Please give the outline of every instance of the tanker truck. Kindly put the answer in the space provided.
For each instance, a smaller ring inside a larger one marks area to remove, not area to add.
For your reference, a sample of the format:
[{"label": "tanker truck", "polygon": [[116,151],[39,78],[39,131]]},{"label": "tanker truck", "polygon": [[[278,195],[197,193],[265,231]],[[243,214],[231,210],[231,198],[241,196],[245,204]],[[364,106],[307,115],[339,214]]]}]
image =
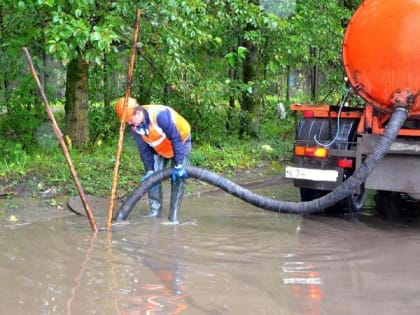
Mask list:
[{"label": "tanker truck", "polygon": [[[296,187],[300,188],[301,202],[281,201],[256,194],[212,172],[190,165],[185,166],[188,176],[204,181],[262,209],[276,212],[301,214],[326,212],[332,209],[342,212],[362,210],[368,189],[377,190],[384,196],[391,197],[405,195],[415,200],[420,200],[420,111],[420,43],[416,37],[420,32],[420,0],[365,0],[350,20],[345,33],[343,45],[343,62],[349,85],[338,105],[310,105],[294,104],[291,108],[296,114],[296,131],[292,164],[286,167],[285,176],[293,180]],[[136,204],[153,185],[171,177],[171,169],[165,169],[154,174],[141,184],[126,198],[113,219],[115,224],[125,221]]]},{"label": "tanker truck", "polygon": [[397,108],[403,108],[408,111],[408,116],[390,148],[364,182],[353,190],[351,194],[330,208],[335,211],[346,212],[354,212],[362,209],[369,189],[377,192],[378,202],[386,202],[388,206],[397,209],[401,198],[420,201],[420,100],[418,96],[420,92],[420,42],[415,38],[420,32],[420,2],[416,0],[365,0],[355,12],[347,25],[342,46],[342,59],[348,86],[341,99],[335,104],[312,105],[308,104],[294,104],[290,106],[295,116],[295,136],[292,162],[285,169],[285,177],[292,179],[295,186],[299,188],[301,201],[310,201],[325,195],[333,190],[353,174],[374,150],[378,140],[383,134],[392,113]]}]

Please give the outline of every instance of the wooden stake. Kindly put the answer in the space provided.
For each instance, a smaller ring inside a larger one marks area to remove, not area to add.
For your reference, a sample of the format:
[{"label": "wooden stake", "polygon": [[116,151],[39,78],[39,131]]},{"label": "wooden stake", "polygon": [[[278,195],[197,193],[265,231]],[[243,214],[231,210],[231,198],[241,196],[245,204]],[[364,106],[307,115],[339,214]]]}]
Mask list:
[{"label": "wooden stake", "polygon": [[93,214],[88,204],[82,187],[71,159],[69,153],[67,146],[63,138],[63,135],[57,124],[53,113],[49,105],[46,95],[37,75],[28,49],[25,47],[23,48],[25,55],[26,59],[43,101],[48,117],[51,121],[52,127],[64,154],[71,172],[74,181],[78,191],[82,203],[85,209],[86,215],[88,217],[89,221],[92,231],[96,232],[98,231]]},{"label": "wooden stake", "polygon": [[115,204],[115,196],[117,187],[118,179],[118,175],[120,162],[122,151],[124,135],[126,124],[125,119],[127,106],[130,95],[133,73],[137,47],[138,35],[141,15],[141,11],[137,10],[134,32],[133,33],[133,40],[130,61],[127,77],[125,96],[123,107],[124,108],[123,115],[121,122],[120,122],[118,146],[116,156],[116,160],[114,168],[113,179],[110,199],[108,211],[108,215],[106,225],[106,230],[111,230],[112,225],[112,221]]}]

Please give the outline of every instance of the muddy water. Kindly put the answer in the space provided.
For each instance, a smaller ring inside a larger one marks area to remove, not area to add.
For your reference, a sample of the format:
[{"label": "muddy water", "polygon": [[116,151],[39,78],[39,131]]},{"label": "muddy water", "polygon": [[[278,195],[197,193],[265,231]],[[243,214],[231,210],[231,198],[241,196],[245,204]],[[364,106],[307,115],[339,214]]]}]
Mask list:
[{"label": "muddy water", "polygon": [[[74,215],[0,229],[0,314],[300,314],[417,314],[420,306],[420,282],[418,258],[420,254],[420,228],[416,222],[385,221],[368,211],[356,218],[347,219],[319,216],[284,215],[260,210],[222,192],[185,199],[180,217],[182,224],[177,226],[164,225],[166,219],[141,219],[147,208],[142,200],[130,216],[130,224],[114,228],[112,233],[100,232],[95,235],[91,233],[85,217]],[[288,185],[266,187],[258,192],[267,196],[291,200],[296,198],[296,192]],[[105,222],[105,216],[98,215],[97,222]]]}]

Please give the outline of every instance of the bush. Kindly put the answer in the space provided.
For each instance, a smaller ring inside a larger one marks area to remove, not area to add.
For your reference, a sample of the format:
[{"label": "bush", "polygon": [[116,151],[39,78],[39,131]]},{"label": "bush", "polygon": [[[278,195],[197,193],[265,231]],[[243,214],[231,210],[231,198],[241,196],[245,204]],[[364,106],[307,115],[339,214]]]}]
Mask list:
[{"label": "bush", "polygon": [[[265,161],[276,163],[290,157],[292,151],[293,129],[293,121],[292,116],[282,120],[276,116],[276,112],[267,110],[263,115],[260,121],[260,139],[239,139],[236,132],[227,132],[224,125],[225,114],[221,115],[215,111],[207,112],[203,119],[200,133],[193,133],[193,149],[191,159],[193,165],[230,176],[237,169],[254,167]],[[0,162],[0,174],[2,178],[2,184],[10,184],[14,185],[31,182],[34,189],[46,189],[53,186],[63,193],[77,193],[66,161],[48,122],[40,118],[36,124],[37,128],[28,128],[37,136],[26,140],[26,144],[31,150],[26,149],[24,144],[19,143],[20,133],[14,137],[10,137],[0,143],[0,148],[3,158]],[[100,106],[92,106],[89,114],[92,137],[96,141],[86,148],[72,148],[70,152],[71,158],[86,193],[99,196],[109,194],[111,188],[117,148],[118,127],[119,123],[114,114],[112,107],[108,110]],[[130,191],[139,181],[144,171],[136,147],[128,132],[125,137],[123,153],[121,159],[118,188],[124,191]],[[15,124],[16,129],[23,130],[25,125],[22,120]],[[62,122],[63,113],[61,112],[56,114]],[[9,122],[2,121],[4,127]]]},{"label": "bush", "polygon": [[11,141],[21,144],[24,149],[29,150],[33,149],[37,144],[36,140],[34,135],[38,127],[39,127],[43,124],[45,120],[45,116],[40,111],[36,110],[19,110],[17,111],[13,111],[6,114],[0,116],[0,130],[2,138]]},{"label": "bush", "polygon": [[95,144],[98,143],[115,139],[118,134],[119,126],[119,122],[112,106],[108,107],[104,107],[103,104],[90,104],[88,112],[89,126],[89,130],[91,142]]}]

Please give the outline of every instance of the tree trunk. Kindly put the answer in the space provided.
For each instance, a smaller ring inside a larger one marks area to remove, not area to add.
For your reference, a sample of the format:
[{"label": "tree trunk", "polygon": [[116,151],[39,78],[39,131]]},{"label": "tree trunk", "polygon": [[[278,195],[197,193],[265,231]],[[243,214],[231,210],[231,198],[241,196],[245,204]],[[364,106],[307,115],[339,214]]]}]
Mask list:
[{"label": "tree trunk", "polygon": [[67,67],[66,93],[65,110],[66,133],[70,137],[73,146],[84,146],[88,144],[89,140],[88,106],[88,75],[89,65],[85,62],[80,54],[79,54],[77,58],[71,61]]},{"label": "tree trunk", "polygon": [[104,107],[108,109],[112,106],[112,101],[117,98],[122,96],[115,93],[121,90],[120,87],[119,72],[115,68],[115,67],[111,62],[106,54],[104,56],[103,85],[103,93]]},{"label": "tree trunk", "polygon": [[[233,124],[233,119],[235,119],[233,115],[235,104],[235,96],[230,94],[229,99],[229,105],[227,114],[227,118],[225,124],[226,131],[231,132],[233,128],[234,122]],[[238,77],[238,73],[237,69],[235,69],[239,66],[236,63],[236,68],[230,66],[228,68],[228,77],[230,80],[235,81],[239,79]]]},{"label": "tree trunk", "polygon": [[[243,40],[243,46],[247,48],[246,58],[243,63],[243,83],[255,82],[254,83],[252,92],[246,91],[242,92],[241,108],[243,112],[241,116],[241,124],[239,133],[241,137],[246,133],[254,137],[258,136],[258,119],[257,115],[258,107],[258,103],[257,94],[255,88],[256,87],[258,62],[259,60],[258,47],[252,42],[247,40]],[[248,24],[245,31],[251,31],[256,28],[250,24]],[[256,5],[259,5],[259,0],[250,0],[250,2]]]},{"label": "tree trunk", "polygon": [[291,87],[290,84],[291,84],[290,80],[291,74],[291,70],[290,65],[287,65],[287,69],[286,86],[286,101],[288,105],[290,101],[290,91]]},{"label": "tree trunk", "polygon": [[[317,103],[318,91],[318,67],[317,63],[314,63],[310,70],[310,87],[311,99],[313,103]],[[316,48],[310,48],[310,53],[313,59],[313,60],[317,60],[318,55],[317,50]]]},{"label": "tree trunk", "polygon": [[103,82],[103,91],[104,107],[107,108],[111,106],[111,101],[112,95],[111,91],[112,71],[111,65],[108,64],[108,59],[106,53],[104,56],[104,61]]},{"label": "tree trunk", "polygon": [[[6,104],[7,111],[9,112],[11,111],[11,107],[9,101],[9,89],[10,83],[8,79],[7,71],[3,71],[2,89],[1,87],[0,90],[4,89],[3,97],[0,100],[2,103]],[[5,30],[6,26],[4,25],[3,16],[3,9],[1,5],[0,8],[0,32],[5,33]],[[5,50],[2,46],[0,49],[2,56],[6,56],[6,53],[3,51]]]}]

